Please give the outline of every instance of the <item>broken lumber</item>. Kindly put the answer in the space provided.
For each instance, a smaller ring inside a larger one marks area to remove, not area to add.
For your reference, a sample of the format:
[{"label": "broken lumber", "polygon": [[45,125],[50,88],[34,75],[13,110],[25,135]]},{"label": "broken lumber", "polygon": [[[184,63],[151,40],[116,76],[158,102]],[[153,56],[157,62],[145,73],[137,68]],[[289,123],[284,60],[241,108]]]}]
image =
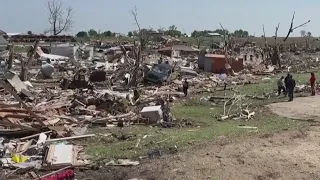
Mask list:
[{"label": "broken lumber", "polygon": [[[16,108],[1,108],[0,106],[0,112],[8,112],[23,113],[28,113],[28,111],[24,109]],[[44,111],[33,111],[33,112],[37,113],[41,113]]]},{"label": "broken lumber", "polygon": [[7,114],[3,117],[6,118],[16,118],[23,119],[28,118],[32,119],[33,117],[33,116],[26,114]]},{"label": "broken lumber", "polygon": [[91,120],[89,121],[93,122],[97,122],[100,121],[98,122],[105,121],[109,121],[107,120],[122,118],[127,117],[134,114],[133,112],[130,112],[128,113],[116,116],[112,116],[104,118],[97,119]]},{"label": "broken lumber", "polygon": [[[39,131],[38,129],[22,125],[14,123],[7,121],[0,121],[0,125],[4,126],[8,127],[6,126],[13,127],[23,129],[29,130],[37,132]],[[1,131],[3,131],[2,129]]]},{"label": "broken lumber", "polygon": [[10,94],[14,96],[14,97],[28,112],[38,121],[40,125],[45,126],[45,125],[39,117],[26,105],[18,95],[18,94],[13,91],[8,85],[9,84],[5,83],[2,79],[0,79],[0,83],[4,89],[10,93]]},{"label": "broken lumber", "polygon": [[43,133],[46,134],[53,132],[51,131],[52,130],[48,131],[36,134],[24,137],[19,139],[21,141],[22,141],[36,137],[37,137],[41,134]]},{"label": "broken lumber", "polygon": [[68,116],[54,115],[53,114],[54,117],[64,119],[69,120],[75,123],[78,123],[78,120],[75,118]]},{"label": "broken lumber", "polygon": [[46,140],[46,143],[51,142],[61,141],[68,140],[78,139],[83,138],[93,137],[96,135],[94,134],[90,134],[86,135],[76,136],[61,138],[59,138]]}]

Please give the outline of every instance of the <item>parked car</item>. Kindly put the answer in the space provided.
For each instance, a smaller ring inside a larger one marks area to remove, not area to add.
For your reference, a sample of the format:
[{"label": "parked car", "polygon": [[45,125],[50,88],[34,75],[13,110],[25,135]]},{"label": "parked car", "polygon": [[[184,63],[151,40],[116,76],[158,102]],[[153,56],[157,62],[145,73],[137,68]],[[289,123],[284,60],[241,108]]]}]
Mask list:
[{"label": "parked car", "polygon": [[161,64],[159,64],[154,67],[145,75],[144,80],[145,83],[149,82],[159,84],[164,84],[168,82],[169,82],[171,73],[172,73],[173,69],[169,64],[163,63]]}]

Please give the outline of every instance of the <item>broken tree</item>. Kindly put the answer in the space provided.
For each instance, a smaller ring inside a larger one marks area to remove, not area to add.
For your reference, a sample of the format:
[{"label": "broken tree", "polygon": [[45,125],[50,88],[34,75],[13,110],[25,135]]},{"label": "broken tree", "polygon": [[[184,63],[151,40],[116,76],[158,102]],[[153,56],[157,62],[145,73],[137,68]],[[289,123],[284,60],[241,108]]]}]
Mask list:
[{"label": "broken tree", "polygon": [[37,49],[39,45],[39,41],[38,39],[35,43],[35,45],[30,50],[28,54],[28,60],[26,61],[24,61],[21,57],[20,61],[21,59],[21,70],[20,77],[21,81],[27,81],[28,79],[27,75],[28,73],[28,69],[29,65],[32,61],[36,53]]},{"label": "broken tree", "polygon": [[148,33],[148,30],[144,29],[141,29],[140,25],[137,18],[137,9],[135,6],[131,13],[134,18],[136,26],[137,24],[138,30],[138,36],[140,44],[138,46],[135,42],[134,44],[134,48],[133,49],[136,61],[135,62],[135,67],[133,71],[132,77],[129,83],[130,86],[136,86],[137,84],[138,71],[141,63],[142,57],[142,53],[143,51],[146,47],[148,40],[150,36]]},{"label": "broken tree", "polygon": [[[278,44],[277,39],[280,22],[276,28],[275,35],[275,42],[274,46],[270,47],[267,44],[264,28],[264,24],[263,26],[263,30],[265,41],[265,46],[268,52],[270,60],[271,60],[272,65],[278,65],[280,69],[281,67],[281,63],[280,50],[279,50],[281,45],[282,47],[284,42],[285,43],[290,35],[294,30],[307,24],[311,21],[309,20],[306,22],[295,27],[293,27],[293,24],[295,16],[295,12],[294,11],[293,15],[289,29],[287,34],[282,44]],[[265,61],[266,65],[269,62]]]}]

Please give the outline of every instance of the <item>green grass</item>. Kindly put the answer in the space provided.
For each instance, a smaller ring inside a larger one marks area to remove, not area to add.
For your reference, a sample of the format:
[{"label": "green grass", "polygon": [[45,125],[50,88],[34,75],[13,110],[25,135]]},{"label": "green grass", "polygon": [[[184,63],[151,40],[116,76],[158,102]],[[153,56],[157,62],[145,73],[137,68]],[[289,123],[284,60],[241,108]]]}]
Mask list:
[{"label": "green grass", "polygon": [[28,50],[28,48],[19,46],[14,46],[14,52],[19,53],[27,52]]},{"label": "green grass", "polygon": [[[193,123],[198,124],[193,127],[163,129],[163,128],[143,126],[127,128],[127,133],[137,135],[133,140],[125,141],[116,141],[111,143],[103,138],[94,138],[90,140],[94,143],[89,144],[88,149],[88,153],[93,156],[95,160],[105,159],[106,160],[122,158],[133,158],[141,156],[146,156],[149,151],[157,149],[164,151],[177,146],[179,150],[182,147],[187,147],[190,143],[214,140],[217,136],[236,137],[250,135],[260,135],[278,132],[278,131],[299,128],[305,126],[306,122],[293,120],[279,117],[268,112],[264,112],[266,116],[260,115],[254,120],[246,122],[242,120],[237,120],[217,121],[216,115],[220,114],[221,110],[220,108],[213,109],[209,106],[190,106],[178,105],[173,108],[173,111],[176,117],[189,119]],[[238,128],[239,125],[253,126],[258,127],[258,132],[250,132],[250,130]],[[138,148],[134,147],[140,137],[141,141]],[[144,139],[142,137],[146,135],[149,136]]]},{"label": "green grass", "polygon": [[[172,109],[174,115],[178,122],[182,119],[187,119],[191,126],[186,126],[181,128],[178,126],[171,128],[165,128],[145,126],[132,126],[121,129],[115,128],[108,130],[98,130],[104,133],[111,133],[118,137],[124,134],[135,135],[131,140],[121,141],[114,137],[97,137],[87,141],[87,150],[90,155],[94,156],[95,160],[102,159],[106,160],[121,158],[136,158],[142,156],[147,156],[147,152],[157,149],[165,151],[177,146],[179,150],[188,147],[195,142],[205,142],[213,140],[217,137],[222,136],[230,137],[249,136],[260,136],[266,134],[275,133],[282,130],[295,129],[307,126],[307,122],[294,120],[277,116],[273,114],[261,106],[266,104],[288,100],[285,98],[280,98],[273,96],[267,100],[250,100],[256,112],[256,116],[248,121],[240,120],[233,120],[217,121],[223,111],[222,105],[214,105],[208,101],[200,101],[200,97],[214,95],[222,95],[226,93],[233,96],[233,91],[222,92],[211,94],[205,94],[191,98],[181,103],[174,105]],[[236,87],[240,93],[245,93],[248,95],[260,95],[274,91],[276,87],[274,82],[279,76],[275,76],[268,80],[263,81],[259,84],[253,84]],[[254,126],[258,128],[258,132],[251,132],[250,130],[238,128],[239,125]],[[310,74],[296,75],[296,79],[300,81],[307,81]],[[141,139],[138,149],[135,147],[138,139]],[[146,134],[147,138],[143,138]]]}]

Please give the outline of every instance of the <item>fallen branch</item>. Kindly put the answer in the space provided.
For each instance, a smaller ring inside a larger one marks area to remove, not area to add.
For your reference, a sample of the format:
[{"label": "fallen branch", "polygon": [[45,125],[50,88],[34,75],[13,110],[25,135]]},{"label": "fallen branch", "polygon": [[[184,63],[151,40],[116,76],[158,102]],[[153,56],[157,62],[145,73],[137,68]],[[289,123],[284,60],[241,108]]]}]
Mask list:
[{"label": "fallen branch", "polygon": [[43,133],[46,134],[53,132],[51,131],[52,130],[48,131],[36,134],[29,136],[24,137],[19,139],[21,141],[27,140],[33,138],[37,137],[41,134]]},{"label": "fallen branch", "polygon": [[113,119],[117,119],[127,117],[131,115],[135,115],[134,114],[133,112],[130,112],[128,113],[116,116],[111,116],[104,118],[97,119],[91,120],[88,121],[92,122],[100,122],[107,121]]},{"label": "fallen branch", "polygon": [[137,141],[136,145],[135,146],[137,149],[141,141],[140,137]]},{"label": "fallen branch", "polygon": [[84,138],[93,137],[96,135],[94,134],[89,134],[87,135],[76,136],[61,138],[59,138],[46,140],[46,143],[51,142],[61,141],[70,140]]},{"label": "fallen branch", "polygon": [[7,83],[6,83],[2,80],[0,80],[0,83],[4,89],[10,93],[12,95],[13,95],[16,100],[29,112],[32,116],[36,118],[36,119],[39,123],[41,126],[45,126],[45,125],[39,117],[40,116],[38,116],[31,110],[32,109],[28,107],[16,93],[9,87]]}]

